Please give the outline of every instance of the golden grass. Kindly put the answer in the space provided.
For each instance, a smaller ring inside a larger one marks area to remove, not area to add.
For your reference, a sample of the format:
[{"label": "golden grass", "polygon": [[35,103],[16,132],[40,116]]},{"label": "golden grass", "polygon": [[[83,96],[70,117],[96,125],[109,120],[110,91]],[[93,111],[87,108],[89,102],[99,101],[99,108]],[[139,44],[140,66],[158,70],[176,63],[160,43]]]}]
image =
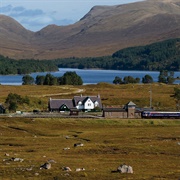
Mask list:
[{"label": "golden grass", "polygon": [[[154,179],[177,180],[180,176],[179,152],[180,148],[178,144],[180,141],[180,121],[176,120],[121,120],[117,119],[113,120],[83,119],[36,119],[14,118],[1,118],[0,119],[0,179],[4,180],[44,179],[42,180],[57,179],[99,179],[101,180],[134,179],[138,180],[143,179]],[[133,167],[134,174],[125,174],[113,173],[121,163],[125,163]],[[41,164],[52,158],[57,163],[52,163],[52,168],[49,170],[39,169]],[[24,162],[19,162],[7,161],[12,157],[24,158]],[[68,173],[62,170],[62,166],[69,166],[73,171]],[[84,147],[73,148],[74,143],[80,143],[84,143]],[[75,169],[83,167],[87,170],[81,172],[75,172]],[[26,170],[32,166],[32,171]],[[62,149],[70,146],[69,150]],[[6,152],[10,156],[5,156]],[[70,137],[67,140],[66,136]]]},{"label": "golden grass", "polygon": [[[140,107],[150,107],[150,84],[138,84],[116,85],[104,83],[100,83],[96,85],[71,86],[34,86],[36,85],[28,86],[5,86],[1,85],[0,88],[1,93],[0,102],[3,103],[9,93],[16,93],[22,96],[28,96],[31,101],[30,106],[26,107],[19,107],[19,110],[25,111],[29,110],[31,111],[35,108],[42,110],[46,110],[47,108],[49,98],[68,98],[72,99],[76,95],[81,95],[79,94],[88,95],[100,95],[104,106],[116,106],[123,107],[127,102],[132,101]],[[170,85],[155,83],[151,85],[152,91],[152,106],[157,110],[176,110],[176,101],[172,96],[174,92],[174,87],[180,87],[179,85]]]},{"label": "golden grass", "polygon": [[[86,90],[86,94],[90,94],[88,93],[94,94],[96,93],[101,95],[102,101],[105,106],[124,106],[127,102],[132,101],[140,107],[149,107],[150,105],[150,85],[148,84],[139,84],[131,85],[133,84],[123,85],[113,85],[102,83],[98,84],[100,85],[87,85]],[[172,96],[174,92],[174,87],[180,87],[179,85],[168,85],[155,83],[151,85],[152,93],[152,105],[155,109],[172,110],[176,110],[176,102],[174,98],[170,96]]]},{"label": "golden grass", "polygon": [[[129,179],[175,179],[180,179],[180,174],[179,155],[180,147],[178,144],[180,141],[180,121],[176,120],[124,120],[116,119],[112,120],[72,119],[33,119],[0,117],[0,180],[19,180],[30,179],[34,180],[39,179],[47,180],[70,179],[100,179],[104,180]],[[27,111],[31,111],[34,109],[47,110],[47,107],[49,98],[73,98],[74,95],[100,95],[104,106],[122,106],[131,100],[140,107],[149,107],[150,93],[150,85],[140,84],[116,85],[104,83],[100,83],[97,85],[71,86],[0,86],[1,95],[0,102],[4,102],[9,93],[15,93],[24,96],[30,97],[30,106],[25,105],[19,106],[18,110]],[[168,85],[155,83],[151,85],[152,91],[152,104],[155,109],[160,110],[176,110],[176,104],[175,99],[171,97],[174,92],[174,87],[179,87],[179,85]],[[110,173],[123,163],[133,166],[134,174],[128,174]],[[57,163],[52,163],[52,169],[48,170],[40,170],[39,167],[49,159],[54,159]],[[24,158],[24,162],[19,162],[7,161],[12,157]],[[69,166],[73,171],[68,174],[62,170],[62,166]],[[73,148],[73,144],[79,142],[83,143],[84,147]],[[75,172],[74,169],[84,167],[86,170],[82,172]],[[62,149],[70,146],[70,150],[64,150]],[[10,156],[4,156],[6,152]],[[64,138],[67,136],[71,137],[68,139]],[[32,167],[31,171],[27,170]]]}]

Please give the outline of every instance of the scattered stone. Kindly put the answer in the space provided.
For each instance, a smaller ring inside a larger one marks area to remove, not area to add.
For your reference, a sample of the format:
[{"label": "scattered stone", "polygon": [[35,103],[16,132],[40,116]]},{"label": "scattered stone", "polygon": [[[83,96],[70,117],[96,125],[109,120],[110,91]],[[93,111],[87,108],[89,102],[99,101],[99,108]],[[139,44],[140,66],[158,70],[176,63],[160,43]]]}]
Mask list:
[{"label": "scattered stone", "polygon": [[7,153],[5,153],[5,156],[9,156],[9,154]]},{"label": "scattered stone", "polygon": [[15,157],[11,158],[11,161],[18,162],[23,162],[25,160],[21,158],[13,158]]},{"label": "scattered stone", "polygon": [[179,145],[180,145],[180,142],[176,143]]},{"label": "scattered stone", "polygon": [[65,136],[66,139],[70,139],[70,137],[69,136]]},{"label": "scattered stone", "polygon": [[77,143],[73,145],[75,146],[73,147],[81,147],[85,145],[81,143]]},{"label": "scattered stone", "polygon": [[85,171],[85,168],[76,168],[75,172],[76,171],[77,172],[81,171]]},{"label": "scattered stone", "polygon": [[132,167],[124,164],[122,165],[120,165],[117,169],[118,172],[123,173],[133,173],[133,171]]},{"label": "scattered stone", "polygon": [[51,164],[48,162],[44,163],[44,164],[40,166],[40,169],[51,169]]},{"label": "scattered stone", "polygon": [[63,167],[62,170],[67,171],[73,171],[68,167]]},{"label": "scattered stone", "polygon": [[67,147],[65,148],[62,149],[64,150],[69,150],[71,148]]},{"label": "scattered stone", "polygon": [[26,171],[32,171],[33,167],[29,167],[31,168],[26,168]]},{"label": "scattered stone", "polygon": [[35,176],[38,176],[39,174],[40,173],[35,173]]}]

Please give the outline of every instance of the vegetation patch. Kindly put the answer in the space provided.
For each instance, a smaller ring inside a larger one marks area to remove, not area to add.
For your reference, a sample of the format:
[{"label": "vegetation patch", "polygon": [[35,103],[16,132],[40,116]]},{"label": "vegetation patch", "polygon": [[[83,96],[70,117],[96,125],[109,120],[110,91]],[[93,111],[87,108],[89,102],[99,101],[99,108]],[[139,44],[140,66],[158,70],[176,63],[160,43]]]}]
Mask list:
[{"label": "vegetation patch", "polygon": [[[125,179],[129,178],[134,179],[152,179],[157,176],[160,179],[170,179],[175,180],[179,178],[180,174],[179,170],[180,124],[180,120],[148,120],[126,119],[128,120],[112,119],[101,120],[97,119],[78,119],[74,118],[70,119],[47,118],[43,119],[40,118],[35,120],[23,118],[4,117],[0,119],[0,153],[1,157],[0,164],[1,169],[0,174],[4,179],[16,179],[20,180],[27,179],[50,179],[54,178],[65,179],[81,179],[85,178],[92,179]],[[130,175],[117,173],[111,173],[124,163],[133,167],[134,173]],[[40,169],[40,166],[49,160],[51,163],[51,169]],[[9,157],[23,159],[23,162],[8,161]],[[61,169],[66,166],[70,167],[72,171],[66,172]],[[81,168],[85,168],[85,171],[79,172],[75,172],[76,168]],[[83,143],[83,146],[73,147],[77,143]],[[30,133],[23,133],[27,129]],[[74,138],[73,135],[79,135]]]}]

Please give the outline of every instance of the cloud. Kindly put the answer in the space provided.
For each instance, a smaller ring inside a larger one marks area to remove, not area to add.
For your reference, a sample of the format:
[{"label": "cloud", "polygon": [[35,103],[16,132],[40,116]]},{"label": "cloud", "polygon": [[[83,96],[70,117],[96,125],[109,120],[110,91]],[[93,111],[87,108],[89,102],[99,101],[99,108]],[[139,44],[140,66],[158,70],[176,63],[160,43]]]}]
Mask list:
[{"label": "cloud", "polygon": [[74,21],[70,19],[59,19],[59,17],[56,11],[48,12],[46,12],[40,9],[28,9],[22,6],[17,6],[13,7],[12,5],[8,5],[6,6],[0,7],[0,13],[3,14],[4,14],[13,18],[19,22],[21,24],[27,29],[34,31],[37,31],[50,24],[63,25],[71,24],[75,22]]},{"label": "cloud", "polygon": [[8,5],[6,6],[0,7],[0,13],[3,13],[1,14],[5,13],[9,13],[12,9],[13,8],[12,5]]},{"label": "cloud", "polygon": [[40,9],[27,9],[22,6],[18,6],[14,7],[11,5],[6,5],[8,6],[4,6],[0,8],[0,13],[8,15],[12,17],[20,17],[18,16],[25,17],[29,17],[43,15],[46,13],[44,12]]},{"label": "cloud", "polygon": [[[42,10],[38,9],[32,10],[26,10],[24,9],[23,11],[16,11],[13,9],[12,13],[9,14],[13,17],[19,17],[17,16],[25,17],[29,17],[40,16],[45,14]],[[18,9],[20,10],[20,8]]]}]

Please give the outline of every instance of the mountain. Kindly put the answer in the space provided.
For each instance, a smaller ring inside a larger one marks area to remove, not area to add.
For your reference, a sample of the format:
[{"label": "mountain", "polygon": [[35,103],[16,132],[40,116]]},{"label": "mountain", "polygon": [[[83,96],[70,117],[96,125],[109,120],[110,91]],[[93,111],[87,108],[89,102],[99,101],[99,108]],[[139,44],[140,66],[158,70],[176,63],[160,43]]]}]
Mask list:
[{"label": "mountain", "polygon": [[0,38],[4,42],[0,44],[0,54],[14,58],[25,58],[46,59],[50,59],[66,57],[90,57],[110,55],[119,50],[128,47],[144,45],[169,39],[180,37],[180,0],[149,0],[145,1],[121,5],[111,6],[94,6],[81,20],[74,24],[66,26],[62,26],[50,25],[37,32],[32,32],[24,28],[18,23],[10,17],[0,15]]},{"label": "mountain", "polygon": [[29,40],[30,38],[34,36],[34,33],[25,29],[23,26],[16,21],[10,17],[4,15],[0,15],[0,54],[12,57],[22,57],[22,58],[27,56],[28,53],[30,57],[32,53],[31,47],[31,44]]}]

